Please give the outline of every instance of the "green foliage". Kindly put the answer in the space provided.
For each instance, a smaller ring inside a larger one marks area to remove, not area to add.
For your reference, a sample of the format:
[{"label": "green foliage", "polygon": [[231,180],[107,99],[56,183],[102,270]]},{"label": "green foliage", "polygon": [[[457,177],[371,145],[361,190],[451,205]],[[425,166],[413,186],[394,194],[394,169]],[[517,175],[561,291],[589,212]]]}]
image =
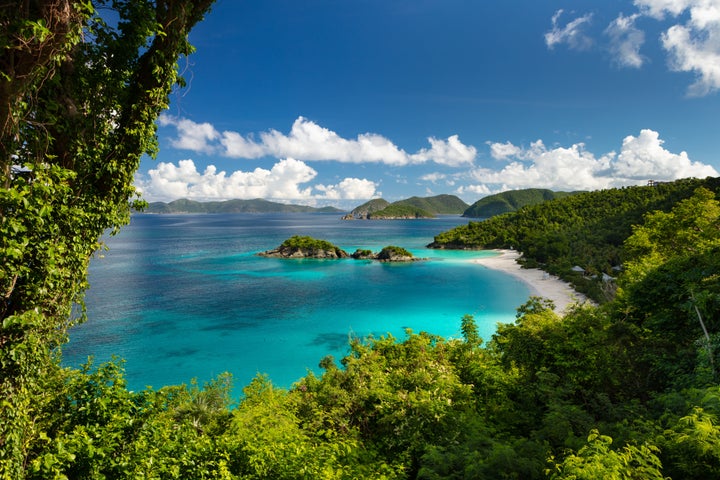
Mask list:
[{"label": "green foliage", "polygon": [[407,205],[416,207],[424,211],[434,214],[460,214],[469,206],[457,196],[452,195],[442,194],[431,197],[413,197],[395,202],[390,205]]},{"label": "green foliage", "polygon": [[353,209],[351,212],[354,215],[363,215],[384,209],[391,203],[386,200],[381,198],[376,199],[372,199],[365,203]]},{"label": "green foliage", "polygon": [[391,245],[383,247],[379,253],[377,254],[377,258],[381,260],[387,259],[391,259],[397,257],[402,257],[413,258],[413,254],[407,250],[401,247]]},{"label": "green foliage", "polygon": [[642,329],[643,342],[637,354],[647,370],[648,382],[657,386],[687,386],[703,378],[710,385],[718,381],[720,323],[716,313],[720,310],[720,204],[708,190],[699,188],[691,198],[681,201],[670,212],[652,212],[647,215],[645,223],[636,227],[626,243],[633,256],[620,280],[621,286],[618,296],[618,314]]},{"label": "green foliage", "polygon": [[[676,413],[672,405],[668,405],[668,397],[658,406],[668,409],[663,416],[664,430],[657,435],[657,442],[662,451],[663,463],[668,466],[667,471],[674,478],[695,479],[714,478],[720,476],[720,424],[717,419],[720,412],[720,390],[716,387],[712,387],[705,390],[698,390],[699,397],[688,402],[694,391],[685,392],[681,398],[684,404],[681,408],[681,413]],[[693,406],[688,407],[688,403]]]},{"label": "green foliage", "polygon": [[[136,195],[132,180],[142,155],[157,151],[154,120],[167,105],[172,86],[181,81],[175,64],[180,56],[191,53],[186,34],[206,13],[212,0],[155,2],[130,0],[57,2],[40,0],[24,8],[9,2],[0,7],[0,178],[0,255],[4,260],[0,268],[0,398],[6,399],[0,405],[0,438],[0,471],[8,478],[23,478],[30,446],[39,436],[32,406],[33,399],[42,395],[40,378],[57,374],[50,352],[63,341],[67,327],[82,318],[72,317],[72,304],[81,301],[89,258],[98,247],[98,239],[108,229],[115,230],[129,220],[130,202]],[[111,9],[117,14],[117,25],[108,25],[100,16],[97,9]]]},{"label": "green foliage", "polygon": [[[546,270],[570,282],[579,290],[600,303],[612,299],[613,293],[601,279],[603,273],[614,277],[618,273],[613,269],[632,259],[633,253],[624,249],[624,242],[633,232],[633,226],[641,224],[646,213],[655,210],[669,212],[678,201],[691,197],[699,186],[714,192],[720,191],[720,179],[710,177],[704,180],[686,179],[650,187],[633,187],[581,193],[524,207],[515,212],[496,216],[480,222],[472,222],[437,235],[429,246],[433,248],[513,248],[522,252],[524,261],[528,266],[541,266]],[[576,264],[591,274],[586,276],[571,271]]]},{"label": "green foliage", "polygon": [[296,235],[287,239],[281,244],[281,248],[296,249],[311,251],[317,251],[321,250],[330,251],[341,251],[341,249],[328,241],[314,238],[309,236],[300,236]]},{"label": "green foliage", "polygon": [[657,456],[658,448],[651,445],[636,446],[632,445],[627,445],[618,451],[610,449],[612,438],[599,434],[597,430],[593,430],[588,437],[587,442],[576,454],[571,454],[565,457],[561,464],[555,463],[554,472],[552,469],[550,479],[594,480],[600,478],[647,480],[654,479],[664,480],[661,463]]},{"label": "green foliage", "polygon": [[383,199],[374,199],[353,209],[351,213],[356,216],[362,216],[366,215],[370,218],[432,218],[436,215],[441,214],[460,214],[467,208],[467,204],[459,198],[453,195],[448,195],[444,194],[431,197],[413,197],[390,203]]},{"label": "green foliage", "polygon": [[520,190],[512,190],[484,197],[473,204],[463,212],[463,217],[487,218],[505,213],[517,211],[519,209],[526,206],[535,205],[546,201],[564,197],[573,194],[568,192],[556,192],[545,189],[524,189]]},{"label": "green foliage", "polygon": [[431,212],[414,205],[394,203],[381,210],[373,212],[369,214],[369,219],[398,218],[432,218],[436,216]]}]

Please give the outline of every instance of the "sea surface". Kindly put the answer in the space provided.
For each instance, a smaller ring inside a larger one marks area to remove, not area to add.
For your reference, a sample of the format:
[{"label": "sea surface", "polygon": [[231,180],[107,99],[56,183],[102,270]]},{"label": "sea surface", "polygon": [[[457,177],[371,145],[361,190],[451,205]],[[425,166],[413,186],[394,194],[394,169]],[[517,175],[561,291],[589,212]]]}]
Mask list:
[{"label": "sea surface", "polygon": [[[137,214],[118,235],[104,239],[109,250],[98,252],[91,261],[89,275],[91,286],[86,295],[88,321],[70,329],[70,342],[63,347],[63,364],[80,367],[91,355],[97,364],[116,356],[124,358],[128,387],[135,390],[184,383],[196,378],[201,385],[224,372],[232,372],[237,391],[250,382],[258,373],[267,374],[275,385],[288,388],[310,370],[319,373],[318,361],[330,354],[338,361],[348,352],[348,338],[392,335],[402,341],[407,330],[425,331],[446,337],[460,337],[460,322],[464,314],[474,314],[482,337],[489,340],[499,322],[513,322],[516,307],[525,302],[530,291],[523,283],[508,275],[474,264],[471,260],[493,252],[426,250],[434,235],[468,221],[454,215],[425,220],[343,221],[338,214],[307,214],[245,214],[159,215]],[[397,264],[352,260],[294,260],[259,257],[255,253],[276,247],[291,235],[307,235],[330,241],[352,254],[358,247],[377,251],[388,245],[399,245],[428,261]]]}]

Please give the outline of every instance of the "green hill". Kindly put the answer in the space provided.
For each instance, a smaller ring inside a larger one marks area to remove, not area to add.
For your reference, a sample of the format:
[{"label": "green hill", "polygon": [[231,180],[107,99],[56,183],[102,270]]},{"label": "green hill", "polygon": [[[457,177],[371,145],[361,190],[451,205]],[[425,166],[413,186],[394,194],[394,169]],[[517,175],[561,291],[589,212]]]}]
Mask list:
[{"label": "green hill", "polygon": [[168,203],[162,202],[154,202],[149,204],[144,213],[168,214],[189,213],[309,213],[313,212],[332,213],[342,212],[339,209],[332,207],[317,208],[308,206],[278,203],[261,199],[243,200],[238,199],[225,201],[219,201],[201,202],[185,199],[180,199]]},{"label": "green hill", "polygon": [[431,197],[413,197],[393,203],[393,205],[409,205],[434,214],[461,214],[468,208],[468,204],[456,196],[452,195],[443,194]]},{"label": "green hill", "polygon": [[381,198],[373,199],[357,207],[351,211],[351,214],[358,217],[362,217],[366,216],[371,213],[381,210],[385,208],[391,203],[386,200]]},{"label": "green hill", "polygon": [[463,217],[478,218],[487,218],[501,214],[515,211],[525,206],[538,204],[546,201],[564,197],[578,192],[556,192],[546,189],[524,189],[503,192],[485,197],[476,202],[464,211]]},{"label": "green hill", "polygon": [[395,219],[418,218],[434,218],[435,214],[416,206],[407,204],[398,203],[391,204],[382,210],[374,212],[369,214],[368,218],[373,219]]},{"label": "green hill", "polygon": [[[720,178],[709,177],[705,179],[687,179],[650,186],[639,186],[580,193],[524,207],[516,211],[458,227],[438,235],[428,247],[459,249],[513,248],[522,252],[527,266],[542,265],[545,270],[573,283],[577,289],[597,300],[602,300],[601,284],[593,278],[601,278],[603,273],[613,276],[617,274],[617,269],[628,259],[622,244],[632,234],[634,225],[642,224],[644,215],[655,210],[667,212],[680,201],[691,197],[699,186],[720,194]],[[571,270],[572,266],[581,266],[586,275]]]},{"label": "green hill", "polygon": [[440,214],[462,214],[469,205],[454,195],[443,194],[431,197],[413,197],[392,203],[384,199],[374,199],[355,208],[344,219],[358,218],[383,219],[418,218],[432,218]]}]

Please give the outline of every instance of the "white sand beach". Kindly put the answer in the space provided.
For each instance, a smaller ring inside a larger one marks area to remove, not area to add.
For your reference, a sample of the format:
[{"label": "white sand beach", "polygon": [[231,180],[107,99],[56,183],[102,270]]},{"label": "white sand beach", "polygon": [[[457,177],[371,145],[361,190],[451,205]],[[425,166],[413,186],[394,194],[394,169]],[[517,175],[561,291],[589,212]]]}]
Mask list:
[{"label": "white sand beach", "polygon": [[531,291],[530,295],[538,296],[550,299],[555,303],[555,311],[562,314],[570,304],[589,302],[588,298],[577,292],[566,282],[539,269],[523,269],[516,261],[520,256],[519,252],[512,250],[495,250],[499,255],[472,260],[472,261],[488,268],[504,272],[514,276],[527,285]]}]

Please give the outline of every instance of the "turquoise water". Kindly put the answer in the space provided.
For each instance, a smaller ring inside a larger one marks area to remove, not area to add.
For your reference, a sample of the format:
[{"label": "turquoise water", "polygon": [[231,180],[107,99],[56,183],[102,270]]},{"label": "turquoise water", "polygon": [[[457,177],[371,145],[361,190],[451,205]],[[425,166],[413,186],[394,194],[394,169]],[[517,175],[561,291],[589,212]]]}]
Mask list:
[{"label": "turquoise water", "polygon": [[[458,338],[461,317],[466,314],[474,314],[482,337],[489,340],[498,322],[513,322],[516,307],[528,299],[529,289],[513,277],[487,269],[469,261],[490,252],[441,251],[425,249],[435,234],[467,221],[453,215],[432,220],[382,221],[341,221],[338,214],[299,214],[153,215],[137,214],[121,233],[106,240],[109,250],[90,261],[90,288],[86,297],[89,321],[70,329],[70,342],[63,349],[63,362],[78,367],[92,354],[96,362],[109,360],[114,354],[124,359],[130,389],[184,383],[194,378],[204,382],[227,370],[234,375],[236,386],[244,386],[258,373],[266,373],[276,385],[287,387],[311,370],[319,372],[318,362],[329,353],[339,360],[347,351],[348,338],[387,335],[404,338],[405,328]],[[376,251],[387,245],[399,245],[429,261],[398,264],[351,260],[292,260],[257,257],[255,253],[278,246],[285,239],[296,234],[325,239],[350,252],[362,247]]]}]

